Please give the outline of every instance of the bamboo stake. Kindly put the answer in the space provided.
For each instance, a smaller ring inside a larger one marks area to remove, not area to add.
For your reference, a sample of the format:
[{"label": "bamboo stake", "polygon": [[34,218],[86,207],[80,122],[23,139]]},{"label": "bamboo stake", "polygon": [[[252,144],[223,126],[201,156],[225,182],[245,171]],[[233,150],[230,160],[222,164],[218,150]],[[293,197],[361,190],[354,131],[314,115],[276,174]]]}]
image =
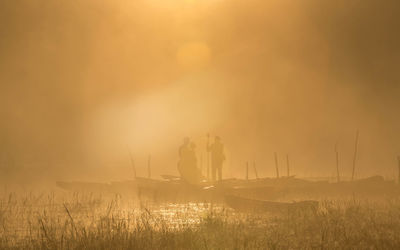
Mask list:
[{"label": "bamboo stake", "polygon": [[133,156],[129,147],[128,148],[129,154],[132,168],[134,175],[135,180],[137,176],[135,165]]},{"label": "bamboo stake", "polygon": [[352,181],[354,181],[355,171],[356,163],[358,148],[359,132],[359,130],[357,130],[355,144],[355,148],[353,160],[353,164],[352,177]]},{"label": "bamboo stake", "polygon": [[400,156],[398,156],[398,181],[400,184]]},{"label": "bamboo stake", "polygon": [[137,174],[134,160],[132,157],[131,162],[134,174],[134,178],[136,179],[137,178]]},{"label": "bamboo stake", "polygon": [[200,171],[203,176],[203,155],[204,154],[200,153]]},{"label": "bamboo stake", "polygon": [[290,169],[289,160],[289,156],[287,153],[286,157],[287,169],[287,177],[291,176],[290,175]]},{"label": "bamboo stake", "polygon": [[340,178],[339,167],[339,155],[337,147],[337,144],[335,144],[335,148],[336,162],[337,178],[337,182],[340,182]]},{"label": "bamboo stake", "polygon": [[206,149],[207,157],[207,179],[210,180],[210,158],[209,145],[210,135],[208,132],[207,137],[207,149],[206,147],[207,151]]},{"label": "bamboo stake", "polygon": [[149,155],[148,158],[148,177],[150,180],[151,176],[151,155]]},{"label": "bamboo stake", "polygon": [[250,163],[246,162],[246,179],[248,182],[249,178],[249,164]]},{"label": "bamboo stake", "polygon": [[279,177],[279,173],[278,160],[277,153],[275,152],[274,156],[275,154],[275,160],[276,172],[277,178],[281,178]]},{"label": "bamboo stake", "polygon": [[256,179],[258,179],[258,174],[255,161],[253,163],[254,172],[255,172]]}]

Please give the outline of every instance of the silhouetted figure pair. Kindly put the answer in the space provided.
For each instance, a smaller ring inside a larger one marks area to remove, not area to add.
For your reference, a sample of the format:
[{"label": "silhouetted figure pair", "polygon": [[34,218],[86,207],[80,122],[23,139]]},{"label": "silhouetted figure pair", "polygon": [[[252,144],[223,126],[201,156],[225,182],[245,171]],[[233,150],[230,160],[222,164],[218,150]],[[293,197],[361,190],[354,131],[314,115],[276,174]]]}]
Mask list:
[{"label": "silhouetted figure pair", "polygon": [[202,176],[200,171],[197,167],[197,159],[195,149],[196,151],[196,146],[192,141],[191,143],[188,137],[184,138],[184,143],[180,146],[179,151],[179,156],[180,158],[178,164],[178,170],[180,173],[182,179],[189,183],[194,184],[201,182]]}]

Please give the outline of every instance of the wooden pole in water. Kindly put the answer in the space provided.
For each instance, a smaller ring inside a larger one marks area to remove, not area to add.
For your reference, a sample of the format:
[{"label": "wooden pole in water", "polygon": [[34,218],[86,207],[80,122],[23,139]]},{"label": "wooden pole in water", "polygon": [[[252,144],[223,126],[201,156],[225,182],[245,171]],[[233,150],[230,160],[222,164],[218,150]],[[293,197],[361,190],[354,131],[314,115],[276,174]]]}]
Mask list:
[{"label": "wooden pole in water", "polygon": [[339,155],[337,147],[337,144],[335,144],[335,148],[336,162],[337,178],[337,182],[340,182],[340,178],[339,165]]},{"label": "wooden pole in water", "polygon": [[206,161],[207,159],[207,179],[210,180],[210,158],[209,145],[210,135],[208,132],[207,137],[207,147],[206,149],[207,157]]},{"label": "wooden pole in water", "polygon": [[128,147],[129,154],[132,168],[133,170],[135,180],[137,176],[136,171],[134,160],[131,152],[130,148]]},{"label": "wooden pole in water", "polygon": [[274,154],[275,156],[275,160],[276,172],[277,178],[279,178],[279,174],[278,159],[276,151]]},{"label": "wooden pole in water", "polygon": [[356,162],[357,156],[358,146],[359,134],[359,130],[357,130],[355,144],[355,148],[353,160],[353,164],[352,177],[352,181],[354,181],[355,172]]},{"label": "wooden pole in water", "polygon": [[255,161],[253,163],[254,172],[255,172],[256,179],[258,179],[258,174]]},{"label": "wooden pole in water", "polygon": [[400,156],[396,157],[398,158],[398,181],[400,185]]},{"label": "wooden pole in water", "polygon": [[207,179],[210,180],[210,155],[207,155]]},{"label": "wooden pole in water", "polygon": [[286,157],[287,169],[287,177],[291,176],[290,175],[290,169],[289,160],[289,156],[287,153]]},{"label": "wooden pole in water", "polygon": [[246,162],[246,180],[249,180],[249,164],[250,163]]},{"label": "wooden pole in water", "polygon": [[151,176],[151,155],[149,155],[148,158],[148,177],[150,180]]},{"label": "wooden pole in water", "polygon": [[203,174],[203,155],[204,154],[200,153],[200,170],[202,176]]}]

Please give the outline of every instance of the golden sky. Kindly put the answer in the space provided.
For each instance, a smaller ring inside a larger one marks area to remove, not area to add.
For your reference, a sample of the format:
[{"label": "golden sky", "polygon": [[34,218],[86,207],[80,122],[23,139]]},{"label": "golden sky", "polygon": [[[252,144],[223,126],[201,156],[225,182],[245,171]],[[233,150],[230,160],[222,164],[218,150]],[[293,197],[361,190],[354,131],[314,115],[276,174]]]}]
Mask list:
[{"label": "golden sky", "polygon": [[207,133],[221,135],[232,157],[230,165],[232,172],[240,172],[245,161],[256,161],[264,168],[258,172],[267,175],[273,173],[273,153],[290,154],[299,174],[331,175],[334,170],[334,144],[338,144],[343,157],[343,168],[350,169],[355,132],[360,129],[360,163],[367,174],[393,174],[396,154],[400,154],[400,121],[398,113],[400,91],[398,61],[400,57],[398,23],[399,2],[394,0],[381,1],[257,0],[118,0],[114,1],[98,0],[55,1],[51,0],[2,0],[0,4],[0,146],[2,159],[13,157],[20,166],[34,162],[50,164],[48,168],[63,171],[58,165],[67,165],[72,169],[88,165],[105,165],[118,166],[126,164],[126,145],[130,146],[138,159],[145,159],[147,154],[152,153],[158,173],[176,171],[176,151],[184,136],[190,136],[201,145]]}]

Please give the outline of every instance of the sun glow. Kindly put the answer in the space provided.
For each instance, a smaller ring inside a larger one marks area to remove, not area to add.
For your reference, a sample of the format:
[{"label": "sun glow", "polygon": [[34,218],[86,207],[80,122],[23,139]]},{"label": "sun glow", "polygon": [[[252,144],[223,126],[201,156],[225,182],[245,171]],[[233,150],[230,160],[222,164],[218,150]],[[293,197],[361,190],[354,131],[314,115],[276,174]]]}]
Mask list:
[{"label": "sun glow", "polygon": [[[183,81],[161,91],[142,96],[133,100],[133,102],[118,102],[110,103],[106,106],[100,109],[96,116],[92,120],[91,141],[97,141],[96,145],[102,147],[117,147],[129,144],[135,152],[157,152],[162,151],[166,148],[176,146],[177,139],[189,135],[195,137],[201,135],[205,135],[209,129],[217,125],[223,116],[225,100],[211,81],[204,78],[200,80],[189,80]],[[113,131],[111,138],[109,131]]]}]

